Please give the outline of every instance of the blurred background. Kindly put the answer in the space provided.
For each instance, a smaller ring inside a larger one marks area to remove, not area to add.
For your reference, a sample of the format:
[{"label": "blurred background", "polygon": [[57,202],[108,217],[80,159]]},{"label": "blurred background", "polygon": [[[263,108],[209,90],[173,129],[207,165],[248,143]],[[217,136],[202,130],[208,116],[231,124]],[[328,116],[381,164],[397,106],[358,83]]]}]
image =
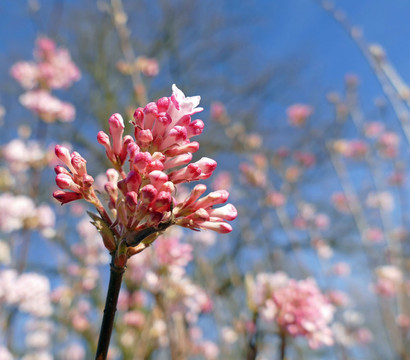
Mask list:
[{"label": "blurred background", "polygon": [[[201,145],[194,159],[207,156],[219,162],[215,173],[206,183],[209,190],[227,189],[239,213],[230,235],[175,230],[165,234],[149,249],[129,260],[109,357],[115,359],[410,359],[409,202],[408,174],[410,127],[409,50],[410,4],[403,0],[393,2],[321,1],[214,1],[44,0],[0,1],[0,339],[0,359],[91,359],[94,354],[108,277],[109,255],[87,215],[87,203],[74,202],[61,207],[51,196],[54,189],[55,144],[63,144],[87,158],[87,169],[103,192],[104,172],[110,165],[95,137],[100,130],[107,132],[110,114],[122,113],[130,135],[133,110],[170,94],[174,83],[188,96],[200,95],[203,111],[197,115],[206,125],[198,140]],[[283,307],[275,294],[293,278],[301,295],[304,279],[313,279],[313,291],[321,293],[308,305],[286,293]],[[299,325],[295,331],[288,324],[305,315],[324,320],[319,324]],[[41,63],[45,71],[40,81],[33,74]],[[281,323],[280,311],[293,313]],[[47,54],[58,54],[52,62]]]}]

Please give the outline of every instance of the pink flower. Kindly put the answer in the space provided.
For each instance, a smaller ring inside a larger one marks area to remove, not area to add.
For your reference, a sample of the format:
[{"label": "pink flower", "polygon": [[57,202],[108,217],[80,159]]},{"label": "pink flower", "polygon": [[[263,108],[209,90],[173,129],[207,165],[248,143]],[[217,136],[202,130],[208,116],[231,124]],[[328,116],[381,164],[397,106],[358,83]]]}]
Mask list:
[{"label": "pink flower", "polygon": [[265,321],[276,323],[280,330],[288,335],[293,337],[302,336],[307,337],[310,348],[317,348],[324,344],[329,346],[333,344],[333,339],[332,332],[329,325],[333,317],[334,309],[326,297],[322,294],[314,280],[310,278],[298,281],[286,277],[283,273],[279,273],[280,277],[273,274],[264,274],[263,279],[257,277],[256,283],[246,290],[249,292],[258,294],[253,303],[256,307]]},{"label": "pink flower", "polygon": [[21,104],[37,114],[40,118],[46,122],[51,123],[57,120],[64,122],[69,122],[74,120],[75,114],[75,109],[71,104],[61,101],[57,98],[53,96],[48,92],[44,90],[36,90],[27,92],[20,96],[20,100]]},{"label": "pink flower", "polygon": [[354,159],[361,159],[367,154],[368,150],[368,145],[362,140],[357,139],[349,140],[341,140],[334,141],[333,146],[334,151],[346,157]]},{"label": "pink flower", "polygon": [[304,125],[308,117],[313,113],[313,109],[311,106],[303,104],[294,104],[286,109],[286,111],[289,121],[291,125],[299,127]]},{"label": "pink flower", "polygon": [[364,132],[365,136],[371,138],[375,138],[382,134],[385,128],[383,124],[375,121],[376,122],[370,122],[365,124],[364,127]]},{"label": "pink flower", "polygon": [[371,228],[369,228],[364,231],[364,236],[365,240],[374,243],[378,243],[382,242],[384,238],[384,234],[382,229],[375,227]]},{"label": "pink flower", "polygon": [[347,276],[349,275],[351,270],[349,265],[347,263],[343,262],[338,262],[332,267],[332,271],[335,275],[342,276]]},{"label": "pink flower", "polygon": [[211,103],[211,116],[213,120],[219,123],[223,124],[227,124],[229,121],[226,110],[224,104],[218,101],[216,101]]},{"label": "pink flower", "polygon": [[266,202],[269,206],[276,207],[274,208],[283,206],[286,202],[286,198],[285,197],[282,193],[274,191],[272,191],[268,193],[266,198]]},{"label": "pink flower", "polygon": [[315,156],[312,154],[308,152],[296,152],[294,156],[295,156],[296,161],[300,163],[303,167],[307,168],[311,167],[315,164],[316,160]]},{"label": "pink flower", "polygon": [[343,213],[349,213],[350,211],[348,200],[345,194],[341,192],[336,192],[332,194],[331,200],[333,204],[337,210]]},{"label": "pink flower", "polygon": [[78,81],[81,75],[79,70],[72,61],[69,52],[63,48],[57,49],[54,42],[50,39],[45,37],[41,37],[37,39],[37,47],[34,51],[36,62],[17,62],[10,70],[11,74],[27,91],[37,87],[39,88],[56,89],[69,87],[73,82]]},{"label": "pink flower", "polygon": [[153,77],[159,74],[159,66],[158,61],[154,58],[149,58],[142,56],[141,56],[137,58],[137,67],[145,76],[149,77]]},{"label": "pink flower", "polygon": [[124,134],[124,122],[120,114],[113,114],[109,120],[109,135],[100,130],[97,137],[98,142],[104,146],[107,157],[113,165],[114,169],[108,169],[106,174],[107,180],[103,187],[109,198],[108,207],[115,219],[111,219],[97,197],[93,187],[94,179],[87,173],[85,160],[76,152],[71,153],[64,147],[57,145],[54,152],[67,168],[56,166],[56,182],[61,190],[55,192],[54,197],[63,204],[81,198],[93,203],[108,224],[105,235],[116,236],[118,241],[125,239],[129,251],[142,251],[145,247],[131,250],[145,239],[154,239],[168,226],[175,224],[196,230],[203,229],[210,229],[220,233],[226,233],[233,230],[227,222],[236,218],[238,212],[230,203],[216,209],[215,205],[226,203],[229,195],[226,190],[215,191],[201,198],[206,189],[205,185],[197,185],[185,199],[176,199],[176,185],[206,179],[212,175],[217,165],[216,161],[206,157],[191,163],[193,152],[198,150],[199,144],[190,140],[201,133],[204,127],[202,120],[191,120],[191,116],[201,111],[199,106],[200,97],[187,97],[173,84],[173,96],[152,102],[134,112],[134,137]]},{"label": "pink flower", "polygon": [[392,132],[384,132],[380,137],[377,144],[381,155],[386,158],[393,158],[397,156],[399,149],[400,139],[398,135],[396,133]]}]

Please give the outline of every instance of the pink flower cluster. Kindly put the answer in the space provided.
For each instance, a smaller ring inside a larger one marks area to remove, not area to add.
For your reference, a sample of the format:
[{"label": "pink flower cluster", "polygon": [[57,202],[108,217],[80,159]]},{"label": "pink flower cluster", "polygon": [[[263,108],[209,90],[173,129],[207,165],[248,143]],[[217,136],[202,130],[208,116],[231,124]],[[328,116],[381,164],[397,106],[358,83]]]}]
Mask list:
[{"label": "pink flower cluster", "polygon": [[47,204],[41,204],[37,208],[32,199],[24,195],[14,195],[10,193],[4,193],[0,195],[0,230],[9,233],[23,228],[26,229],[38,229],[42,232],[44,236],[51,236],[54,232],[53,228],[55,223],[55,215],[52,209]]},{"label": "pink flower cluster", "polygon": [[300,336],[306,337],[311,348],[317,348],[323,345],[329,346],[333,344],[333,339],[332,332],[329,325],[333,318],[334,308],[330,303],[326,296],[324,296],[318,287],[314,279],[310,278],[298,281],[287,277],[285,273],[279,272],[272,274],[258,274],[255,280],[248,279],[247,287],[248,295],[248,302],[252,310],[260,313],[260,314],[265,321],[276,323],[280,332],[293,337]]},{"label": "pink flower cluster", "polygon": [[52,310],[50,300],[50,285],[48,279],[45,277],[36,273],[25,273],[20,275],[14,270],[8,269],[0,272],[0,304],[18,306],[21,311],[26,312],[37,317],[46,317],[52,314]]},{"label": "pink flower cluster", "polygon": [[57,120],[64,121],[72,121],[75,116],[75,109],[71,104],[64,102],[53,96],[50,92],[53,89],[69,88],[73,82],[78,81],[81,75],[79,70],[72,61],[68,50],[63,48],[56,48],[55,44],[51,39],[44,37],[37,38],[37,46],[34,52],[35,62],[20,61],[13,65],[10,71],[11,75],[16,79],[27,92],[20,97],[20,103],[38,115],[44,122],[53,122]]},{"label": "pink flower cluster", "polygon": [[[233,228],[226,222],[235,219],[237,212],[234,206],[230,204],[217,208],[213,206],[227,202],[229,194],[226,190],[214,191],[202,197],[206,190],[206,186],[201,184],[194,187],[191,193],[182,201],[178,202],[175,198],[176,187],[180,184],[209,178],[218,164],[214,160],[204,157],[191,164],[192,154],[198,150],[200,144],[190,139],[203,131],[204,124],[200,119],[191,121],[191,116],[202,110],[198,105],[201,97],[187,97],[173,84],[173,94],[170,98],[165,97],[136,110],[132,124],[134,128],[134,138],[129,135],[123,136],[125,126],[121,115],[117,114],[112,115],[109,120],[109,128],[110,136],[102,131],[98,132],[97,141],[105,147],[107,156],[114,168],[106,171],[107,181],[104,186],[109,198],[108,206],[115,220],[112,222],[109,215],[104,215],[104,221],[115,225],[115,231],[122,238],[134,237],[137,233],[146,230],[145,236],[150,235],[149,231],[162,230],[174,223],[194,230],[209,229],[222,233],[230,232]],[[87,173],[85,159],[75,152],[71,154],[67,148],[57,145],[55,149],[56,155],[69,169],[59,166],[55,168],[57,174],[56,182],[60,189],[52,194],[62,204],[82,198],[94,204],[102,215],[105,211],[95,193],[93,186],[94,179]],[[129,165],[127,174],[123,167],[127,160]]]}]

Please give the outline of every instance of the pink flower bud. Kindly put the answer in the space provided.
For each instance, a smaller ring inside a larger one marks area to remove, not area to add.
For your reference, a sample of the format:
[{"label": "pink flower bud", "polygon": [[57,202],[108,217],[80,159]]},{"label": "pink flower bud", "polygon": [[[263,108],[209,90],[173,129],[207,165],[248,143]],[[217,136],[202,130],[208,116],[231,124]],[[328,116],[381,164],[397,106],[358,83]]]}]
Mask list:
[{"label": "pink flower bud", "polygon": [[164,167],[166,169],[170,169],[181,166],[182,165],[188,164],[192,159],[192,154],[190,153],[185,153],[187,154],[178,155],[172,158],[168,158],[165,162]]},{"label": "pink flower bud", "polygon": [[188,208],[199,199],[202,194],[206,191],[207,187],[203,184],[197,184],[193,189],[189,195],[182,204],[179,205],[175,208],[174,213],[176,217],[180,216],[179,213],[182,210]]},{"label": "pink flower bud", "polygon": [[159,192],[152,206],[153,210],[157,212],[160,212],[169,211],[171,205],[172,199],[171,194],[168,192],[162,191],[160,192]]},{"label": "pink flower bud", "polygon": [[159,160],[154,160],[149,163],[145,170],[146,173],[150,173],[154,171],[160,171],[164,170],[164,164]]},{"label": "pink flower bud", "polygon": [[200,199],[195,203],[195,207],[196,209],[200,208],[204,208],[205,209],[211,206],[212,206],[226,202],[229,196],[229,193],[225,190],[217,190],[219,191],[212,192],[210,193],[206,196]]},{"label": "pink flower bud", "polygon": [[81,190],[80,186],[75,183],[70,175],[62,173],[61,173],[57,175],[55,180],[58,187],[62,189],[68,189],[72,191],[80,193],[82,191]]},{"label": "pink flower bud", "polygon": [[237,216],[237,211],[235,207],[231,204],[225,204],[227,205],[221,207],[209,210],[208,212],[211,217],[216,217],[225,220],[230,221],[234,220]]},{"label": "pink flower bud", "polygon": [[163,150],[175,144],[177,144],[181,143],[187,139],[187,129],[184,127],[179,126],[175,126],[174,128],[170,130],[166,137],[161,145],[160,149]]},{"label": "pink flower bud", "polygon": [[204,124],[202,120],[198,119],[190,123],[187,128],[187,134],[188,138],[199,135],[201,134],[204,128]]},{"label": "pink flower bud", "polygon": [[152,160],[151,154],[148,152],[139,152],[135,154],[136,155],[132,158],[132,162],[135,170],[141,172],[145,172],[145,170],[148,165]]},{"label": "pink flower bud", "polygon": [[141,200],[143,204],[148,205],[154,200],[158,192],[156,188],[153,185],[149,184],[142,188],[140,193],[141,195]]},{"label": "pink flower bud", "polygon": [[232,231],[232,228],[228,223],[224,222],[220,222],[206,221],[199,224],[200,228],[205,229],[211,230],[222,234],[228,233]]},{"label": "pink flower bud", "polygon": [[171,157],[187,153],[195,153],[199,148],[199,143],[197,142],[192,142],[182,145],[176,145],[169,148],[164,151],[164,155]]},{"label": "pink flower bud", "polygon": [[161,187],[164,183],[168,181],[168,176],[164,173],[161,171],[156,170],[151,172],[150,172],[148,176],[151,184],[157,189],[161,188]]},{"label": "pink flower bud", "polygon": [[85,188],[88,188],[92,186],[94,182],[94,178],[91,176],[87,174],[85,174],[82,178],[83,186],[84,184]]},{"label": "pink flower bud", "polygon": [[71,157],[70,153],[68,149],[62,146],[58,145],[56,145],[55,148],[55,155],[56,155],[74,174],[75,172],[71,164]]},{"label": "pink flower bud", "polygon": [[116,113],[110,117],[109,122],[109,131],[112,138],[113,144],[112,149],[115,155],[119,156],[121,152],[122,148],[122,136],[125,128],[122,116],[120,114]]},{"label": "pink flower bud", "polygon": [[118,180],[119,176],[118,172],[114,169],[110,168],[111,169],[107,169],[106,174],[107,180],[110,182],[114,182],[115,184]]},{"label": "pink flower bud", "polygon": [[151,130],[154,124],[158,114],[158,111],[156,103],[152,102],[148,103],[144,109],[144,129],[148,129]]},{"label": "pink flower bud", "polygon": [[165,191],[171,193],[173,193],[175,190],[175,186],[172,181],[168,181],[166,182],[161,186],[160,191]]},{"label": "pink flower bud", "polygon": [[63,204],[83,198],[82,194],[74,192],[67,192],[60,190],[58,190],[53,193],[53,197],[57,200],[62,204]]},{"label": "pink flower bud", "polygon": [[57,167],[56,165],[54,169],[55,171],[55,172],[57,175],[61,173],[65,174],[70,175],[69,171],[67,171],[64,167],[57,165]]},{"label": "pink flower bud", "polygon": [[126,203],[130,210],[135,211],[136,207],[138,203],[138,196],[136,192],[132,191],[131,191],[127,193],[126,198]]},{"label": "pink flower bud", "polygon": [[166,114],[162,116],[158,116],[153,127],[152,132],[153,136],[157,138],[158,137],[163,137],[165,132],[165,131],[172,122],[172,121],[171,117],[167,114]]},{"label": "pink flower bud", "polygon": [[153,136],[152,135],[151,130],[147,129],[143,130],[141,130],[138,134],[138,141],[137,141],[140,147],[145,149],[148,148],[153,140]]},{"label": "pink flower bud", "polygon": [[144,127],[144,113],[142,108],[137,108],[134,113],[133,115],[134,119],[134,123],[133,123],[136,128],[143,129]]},{"label": "pink flower bud", "polygon": [[86,161],[79,153],[75,152],[73,152],[71,158],[71,162],[72,166],[77,174],[80,175],[87,175],[86,162]]},{"label": "pink flower bud", "polygon": [[156,102],[158,110],[159,113],[166,112],[168,110],[170,102],[170,99],[168,97],[165,97],[161,98]]},{"label": "pink flower bud", "polygon": [[106,147],[107,151],[109,149],[111,150],[110,140],[108,135],[103,131],[99,131],[97,135],[97,139],[98,143],[99,143],[105,147]]},{"label": "pink flower bud", "polygon": [[125,182],[127,185],[127,191],[133,191],[138,192],[142,181],[141,177],[139,173],[134,171],[130,171],[128,174],[127,179],[126,177]]}]

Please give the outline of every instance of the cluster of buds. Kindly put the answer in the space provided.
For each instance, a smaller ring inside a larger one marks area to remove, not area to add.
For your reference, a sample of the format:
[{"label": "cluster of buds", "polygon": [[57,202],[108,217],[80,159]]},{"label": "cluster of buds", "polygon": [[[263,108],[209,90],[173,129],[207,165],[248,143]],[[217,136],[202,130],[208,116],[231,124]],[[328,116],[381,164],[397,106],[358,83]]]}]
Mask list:
[{"label": "cluster of buds", "polygon": [[57,119],[61,121],[72,121],[75,116],[75,108],[69,103],[61,101],[49,92],[53,89],[57,89],[68,88],[73,82],[78,81],[81,75],[76,65],[72,62],[71,57],[67,49],[61,48],[57,48],[54,42],[50,39],[46,37],[39,37],[36,44],[37,46],[34,52],[35,61],[21,61],[14,64],[10,71],[11,75],[16,79],[27,92],[20,97],[21,104],[38,115],[44,122],[55,122]]},{"label": "cluster of buds", "polygon": [[[214,191],[201,198],[206,190],[206,185],[197,185],[184,201],[178,202],[175,197],[178,184],[206,179],[211,176],[217,164],[214,160],[205,157],[191,164],[192,153],[198,150],[199,146],[198,142],[192,142],[191,138],[201,133],[205,124],[199,119],[191,121],[191,116],[203,110],[198,105],[201,97],[186,97],[174,84],[173,95],[148,104],[143,108],[136,109],[132,123],[134,127],[134,137],[124,134],[125,124],[120,114],[113,114],[109,120],[109,135],[100,130],[97,137],[98,142],[105,147],[107,156],[114,167],[106,171],[107,181],[104,187],[109,199],[107,212],[96,195],[93,185],[94,180],[87,172],[85,159],[75,152],[70,155],[69,150],[57,145],[55,149],[57,157],[67,166],[68,170],[60,166],[55,168],[57,174],[56,181],[61,190],[54,192],[54,197],[63,204],[75,200],[82,198],[92,203],[102,216],[92,215],[94,223],[103,236],[104,243],[111,252],[115,250],[124,261],[129,256],[141,251],[153,241],[164,230],[171,225],[175,224],[195,230],[210,229],[220,233],[229,233],[233,228],[226,222],[235,219],[237,212],[234,206],[229,204],[218,208],[213,206],[227,202],[229,194],[224,190]],[[123,166],[128,162],[127,170]]]}]

